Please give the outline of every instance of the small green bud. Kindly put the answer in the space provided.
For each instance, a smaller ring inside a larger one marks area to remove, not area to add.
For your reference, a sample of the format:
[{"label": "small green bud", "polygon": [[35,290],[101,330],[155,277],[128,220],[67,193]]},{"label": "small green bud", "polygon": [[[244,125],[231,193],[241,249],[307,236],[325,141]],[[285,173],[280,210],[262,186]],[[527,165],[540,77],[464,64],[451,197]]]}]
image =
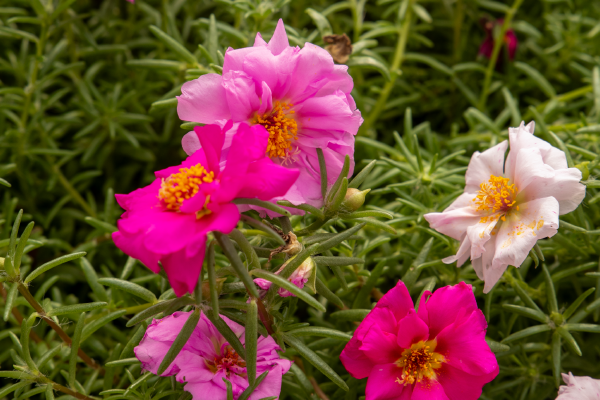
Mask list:
[{"label": "small green bud", "polygon": [[341,205],[341,209],[352,212],[357,210],[364,204],[366,195],[371,190],[369,189],[363,191],[353,188],[349,188],[346,193],[345,197]]},{"label": "small green bud", "polygon": [[587,180],[589,177],[589,171],[588,167],[589,161],[587,161],[576,165],[575,164],[575,168],[579,169],[582,173],[582,180]]}]

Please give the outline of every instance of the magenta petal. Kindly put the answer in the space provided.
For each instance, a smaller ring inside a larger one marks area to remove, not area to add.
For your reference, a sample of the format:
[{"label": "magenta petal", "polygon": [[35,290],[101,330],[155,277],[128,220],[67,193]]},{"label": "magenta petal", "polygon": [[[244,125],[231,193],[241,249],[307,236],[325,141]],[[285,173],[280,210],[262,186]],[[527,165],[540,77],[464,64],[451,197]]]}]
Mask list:
[{"label": "magenta petal", "polygon": [[[402,370],[392,363],[388,364],[376,365],[373,368],[368,378],[366,389],[366,400],[395,400],[399,399],[406,400],[410,399],[411,386],[406,386],[396,381],[401,379]],[[410,395],[407,398],[406,394]]]},{"label": "magenta petal", "polygon": [[112,234],[113,241],[118,248],[121,249],[129,256],[139,260],[147,267],[155,273],[159,273],[160,269],[158,263],[160,259],[160,255],[148,251],[143,245],[143,236],[139,235],[125,235],[121,232],[117,231]]},{"label": "magenta petal", "polygon": [[411,310],[414,310],[414,306],[408,290],[402,281],[398,281],[395,287],[389,290],[379,301],[376,307],[386,307],[395,315],[396,320],[400,320],[406,316]]},{"label": "magenta petal", "polygon": [[355,335],[345,347],[340,355],[340,360],[346,369],[354,378],[361,379],[365,378],[369,376],[374,365],[368,357],[359,349],[362,344]]},{"label": "magenta petal", "polygon": [[379,325],[374,324],[364,337],[360,350],[375,364],[382,364],[393,363],[401,357],[401,351],[396,342],[396,335],[382,330]]},{"label": "magenta petal", "polygon": [[171,253],[162,258],[162,264],[176,295],[180,297],[186,293],[192,293],[198,281],[199,276],[204,258],[205,250],[206,236],[197,236],[196,240],[198,244],[198,251],[189,255],[187,249]]},{"label": "magenta petal", "polygon": [[470,315],[473,311],[478,310],[477,304],[472,290],[472,286],[462,282],[457,285],[444,287],[437,290],[429,298],[425,304],[421,304],[419,308],[418,315],[429,325],[429,338],[433,340],[445,327],[454,323],[460,312],[464,315]]},{"label": "magenta petal", "polygon": [[429,330],[427,324],[420,319],[414,310],[411,310],[407,316],[398,322],[398,326],[397,345],[404,349],[409,348],[412,344],[423,340],[427,340],[429,335]]},{"label": "magenta petal", "polygon": [[465,400],[476,400],[480,398],[483,386],[491,381],[497,376],[498,372],[491,373],[486,375],[480,375],[476,376],[470,375],[461,370],[448,365],[444,363],[438,374],[438,382],[442,385],[447,396],[452,400],[456,399]]},{"label": "magenta petal", "polygon": [[222,85],[222,76],[217,74],[206,74],[194,80],[184,83],[182,87],[182,95],[177,97],[178,101],[177,109],[179,118],[185,121],[190,121],[209,124],[221,119],[230,119],[231,117],[227,103],[224,89]]},{"label": "magenta petal", "polygon": [[267,46],[270,51],[275,55],[278,55],[288,47],[289,47],[289,43],[287,35],[285,31],[283,20],[279,18],[276,28],[272,37]]},{"label": "magenta petal", "polygon": [[225,138],[225,135],[220,126],[212,124],[214,125],[207,125],[200,127],[194,127],[194,131],[198,138],[206,158],[207,164],[203,167],[210,171],[214,171],[216,175],[220,170],[219,165],[221,157],[221,153]]},{"label": "magenta petal", "polygon": [[[412,394],[411,400],[451,400],[446,394],[443,386],[439,383],[432,380],[426,379],[421,382],[415,384]],[[461,397],[455,399],[466,400]]]},{"label": "magenta petal", "polygon": [[471,375],[480,375],[497,374],[499,368],[496,358],[485,341],[485,336],[487,325],[485,318],[481,310],[476,310],[445,328],[437,337],[437,344],[436,351],[442,354],[446,357],[448,365],[459,369]]},{"label": "magenta petal", "polygon": [[238,196],[244,198],[258,198],[266,201],[285,194],[294,183],[298,177],[300,172],[296,169],[289,169],[276,164],[268,158],[263,158],[261,160],[251,163],[248,168],[246,176],[247,184],[239,191]]}]

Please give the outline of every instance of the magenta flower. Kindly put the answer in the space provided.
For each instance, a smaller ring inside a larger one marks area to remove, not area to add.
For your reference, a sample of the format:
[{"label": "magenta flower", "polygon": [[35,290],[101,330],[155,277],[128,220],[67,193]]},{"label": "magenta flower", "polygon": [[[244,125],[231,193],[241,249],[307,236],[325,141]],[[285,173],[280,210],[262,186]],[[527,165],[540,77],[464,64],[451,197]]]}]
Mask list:
[{"label": "magenta flower", "polygon": [[[539,239],[550,237],[558,232],[559,216],[574,211],[585,197],[585,186],[579,182],[583,176],[578,168],[568,168],[565,153],[533,135],[534,123],[525,126],[523,122],[519,128],[509,128],[509,139],[481,153],[477,152],[472,156],[466,174],[466,186],[464,192],[443,213],[429,213],[424,216],[432,228],[461,242],[457,255],[442,260],[446,263],[458,262],[459,267],[469,258],[479,278],[485,281],[484,292],[489,292],[500,278],[509,264],[519,268]],[[505,162],[505,154],[510,141],[510,150]]]},{"label": "magenta flower", "polygon": [[582,377],[573,376],[573,375],[570,371],[568,375],[563,373],[562,376],[564,381],[567,385],[560,386],[556,400],[600,400],[600,380],[594,379],[586,376]]},{"label": "magenta flower", "polygon": [[487,325],[484,315],[478,308],[471,287],[463,282],[455,286],[446,286],[433,293],[426,291],[420,301],[419,311],[415,312],[412,300],[404,283],[400,281],[387,293],[361,323],[341,354],[341,361],[352,376],[358,379],[367,378],[366,400],[386,400],[390,399],[415,400],[476,400],[481,396],[483,386],[497,376],[499,367],[494,355],[485,341]]},{"label": "magenta flower", "polygon": [[[238,355],[205,315],[201,314],[200,319],[192,335],[172,364],[161,376],[175,376],[178,382],[185,384],[184,389],[193,395],[193,400],[227,400],[227,390],[223,378],[227,378],[232,384],[234,400],[248,387],[246,364],[244,360]],[[134,351],[144,370],[157,374],[158,369],[168,350],[192,312],[178,312],[159,320],[154,320],[147,330],[143,339]],[[280,348],[271,336],[263,337],[259,335],[257,345],[257,376],[267,371],[269,373],[249,398],[249,400],[256,400],[273,396],[279,396],[281,390],[282,376],[290,369],[291,361],[280,358],[277,352]],[[244,344],[244,327],[223,316],[221,317]]]},{"label": "magenta flower", "polygon": [[196,127],[195,131],[202,144],[202,149],[189,156],[182,164],[155,172],[156,179],[152,184],[126,195],[115,195],[119,204],[125,211],[118,223],[119,231],[112,234],[115,244],[128,255],[138,259],[154,272],[158,274],[160,261],[177,296],[193,291],[202,267],[205,251],[206,235],[213,230],[228,233],[237,225],[240,215],[238,207],[230,201],[236,198],[256,198],[268,200],[286,193],[298,176],[299,171],[278,166],[265,156],[269,133],[260,125],[250,127],[246,124],[240,124],[225,157],[226,161],[221,164],[223,144],[232,125],[228,123],[223,129],[216,125]]},{"label": "magenta flower", "polygon": [[[269,132],[269,143],[265,153],[274,161],[289,168],[298,168],[301,176],[283,198],[295,204],[308,203],[317,207],[322,205],[319,165],[316,149],[322,148],[326,161],[329,183],[333,183],[341,171],[345,156],[349,155],[353,160],[354,146],[354,137],[363,120],[350,93],[354,85],[345,65],[335,65],[331,56],[326,50],[308,43],[301,49],[290,45],[281,19],[268,45],[258,33],[253,47],[226,50],[223,68],[223,75],[207,74],[184,84],[182,88],[182,95],[178,97],[178,115],[183,120],[209,124],[214,123],[222,125],[227,121],[240,122],[264,126]],[[190,132],[181,141],[186,154],[191,154],[201,146],[195,132]],[[348,175],[353,173],[353,161]]]},{"label": "magenta flower", "polygon": [[[479,54],[484,56],[489,59],[491,58],[494,46],[494,30],[496,27],[500,29],[504,22],[503,18],[493,21],[484,20],[484,28],[486,32],[486,36],[479,49]],[[516,35],[513,29],[508,29],[503,40],[507,47],[509,59],[514,60],[518,43]]]}]

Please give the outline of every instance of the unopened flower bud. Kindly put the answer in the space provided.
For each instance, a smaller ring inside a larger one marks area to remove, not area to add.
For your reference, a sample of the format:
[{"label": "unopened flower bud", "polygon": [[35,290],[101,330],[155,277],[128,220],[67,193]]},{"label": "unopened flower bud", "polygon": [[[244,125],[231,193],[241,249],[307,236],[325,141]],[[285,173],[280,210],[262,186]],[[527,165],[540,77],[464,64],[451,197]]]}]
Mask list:
[{"label": "unopened flower bud", "polygon": [[582,175],[582,180],[587,180],[589,177],[589,171],[588,167],[589,161],[588,161],[575,165],[575,168],[579,169],[581,171]]},{"label": "unopened flower bud", "polygon": [[[210,286],[208,281],[203,281],[202,284],[202,298],[208,300],[210,300]],[[220,294],[222,291],[224,282],[228,279],[226,278],[217,278],[216,280],[216,284],[217,294]]]},{"label": "unopened flower bud", "polygon": [[341,208],[346,211],[352,212],[357,210],[364,204],[366,195],[371,190],[369,189],[363,191],[353,188],[349,188],[346,193],[345,198],[341,205]]}]

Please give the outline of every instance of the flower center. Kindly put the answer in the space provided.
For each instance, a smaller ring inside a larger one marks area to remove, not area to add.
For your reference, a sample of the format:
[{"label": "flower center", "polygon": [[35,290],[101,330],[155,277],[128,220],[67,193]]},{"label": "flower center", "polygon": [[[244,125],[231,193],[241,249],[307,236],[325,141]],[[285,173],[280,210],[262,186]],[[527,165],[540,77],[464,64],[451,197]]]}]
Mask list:
[{"label": "flower center", "polygon": [[293,104],[279,101],[275,101],[273,105],[273,109],[269,112],[262,115],[255,115],[250,123],[263,125],[269,133],[269,140],[267,148],[267,155],[272,158],[277,157],[286,158],[293,152],[292,147],[292,141],[297,139],[298,126],[296,121],[293,116],[295,112],[292,108]]},{"label": "flower center", "polygon": [[[208,171],[199,163],[189,168],[180,168],[178,173],[173,174],[162,180],[161,187],[159,191],[159,198],[163,204],[168,210],[179,211],[181,204],[186,200],[194,196],[199,190],[199,186],[203,183],[211,183],[214,179],[214,172]],[[203,209],[198,212],[200,217],[211,212],[205,209],[209,199],[208,195]]]},{"label": "flower center", "polygon": [[404,385],[408,385],[420,382],[425,378],[436,379],[436,374],[434,370],[440,368],[442,364],[446,360],[443,355],[434,352],[437,342],[435,339],[428,341],[421,341],[412,345],[409,349],[405,349],[402,354],[401,358],[395,362],[398,367],[403,369],[401,377],[398,377],[395,382]]},{"label": "flower center", "polygon": [[515,184],[509,185],[509,178],[499,177],[491,175],[489,180],[480,184],[480,189],[473,200],[477,207],[477,211],[490,211],[494,213],[498,211],[506,211],[514,205],[516,201],[514,200],[517,190]]},{"label": "flower center", "polygon": [[229,373],[232,372],[237,373],[241,371],[237,370],[236,372],[237,367],[241,368],[245,368],[246,364],[244,360],[239,357],[239,356],[231,346],[226,346],[223,352],[223,355],[214,358],[212,372],[216,372],[219,370],[223,370],[229,377]]}]

